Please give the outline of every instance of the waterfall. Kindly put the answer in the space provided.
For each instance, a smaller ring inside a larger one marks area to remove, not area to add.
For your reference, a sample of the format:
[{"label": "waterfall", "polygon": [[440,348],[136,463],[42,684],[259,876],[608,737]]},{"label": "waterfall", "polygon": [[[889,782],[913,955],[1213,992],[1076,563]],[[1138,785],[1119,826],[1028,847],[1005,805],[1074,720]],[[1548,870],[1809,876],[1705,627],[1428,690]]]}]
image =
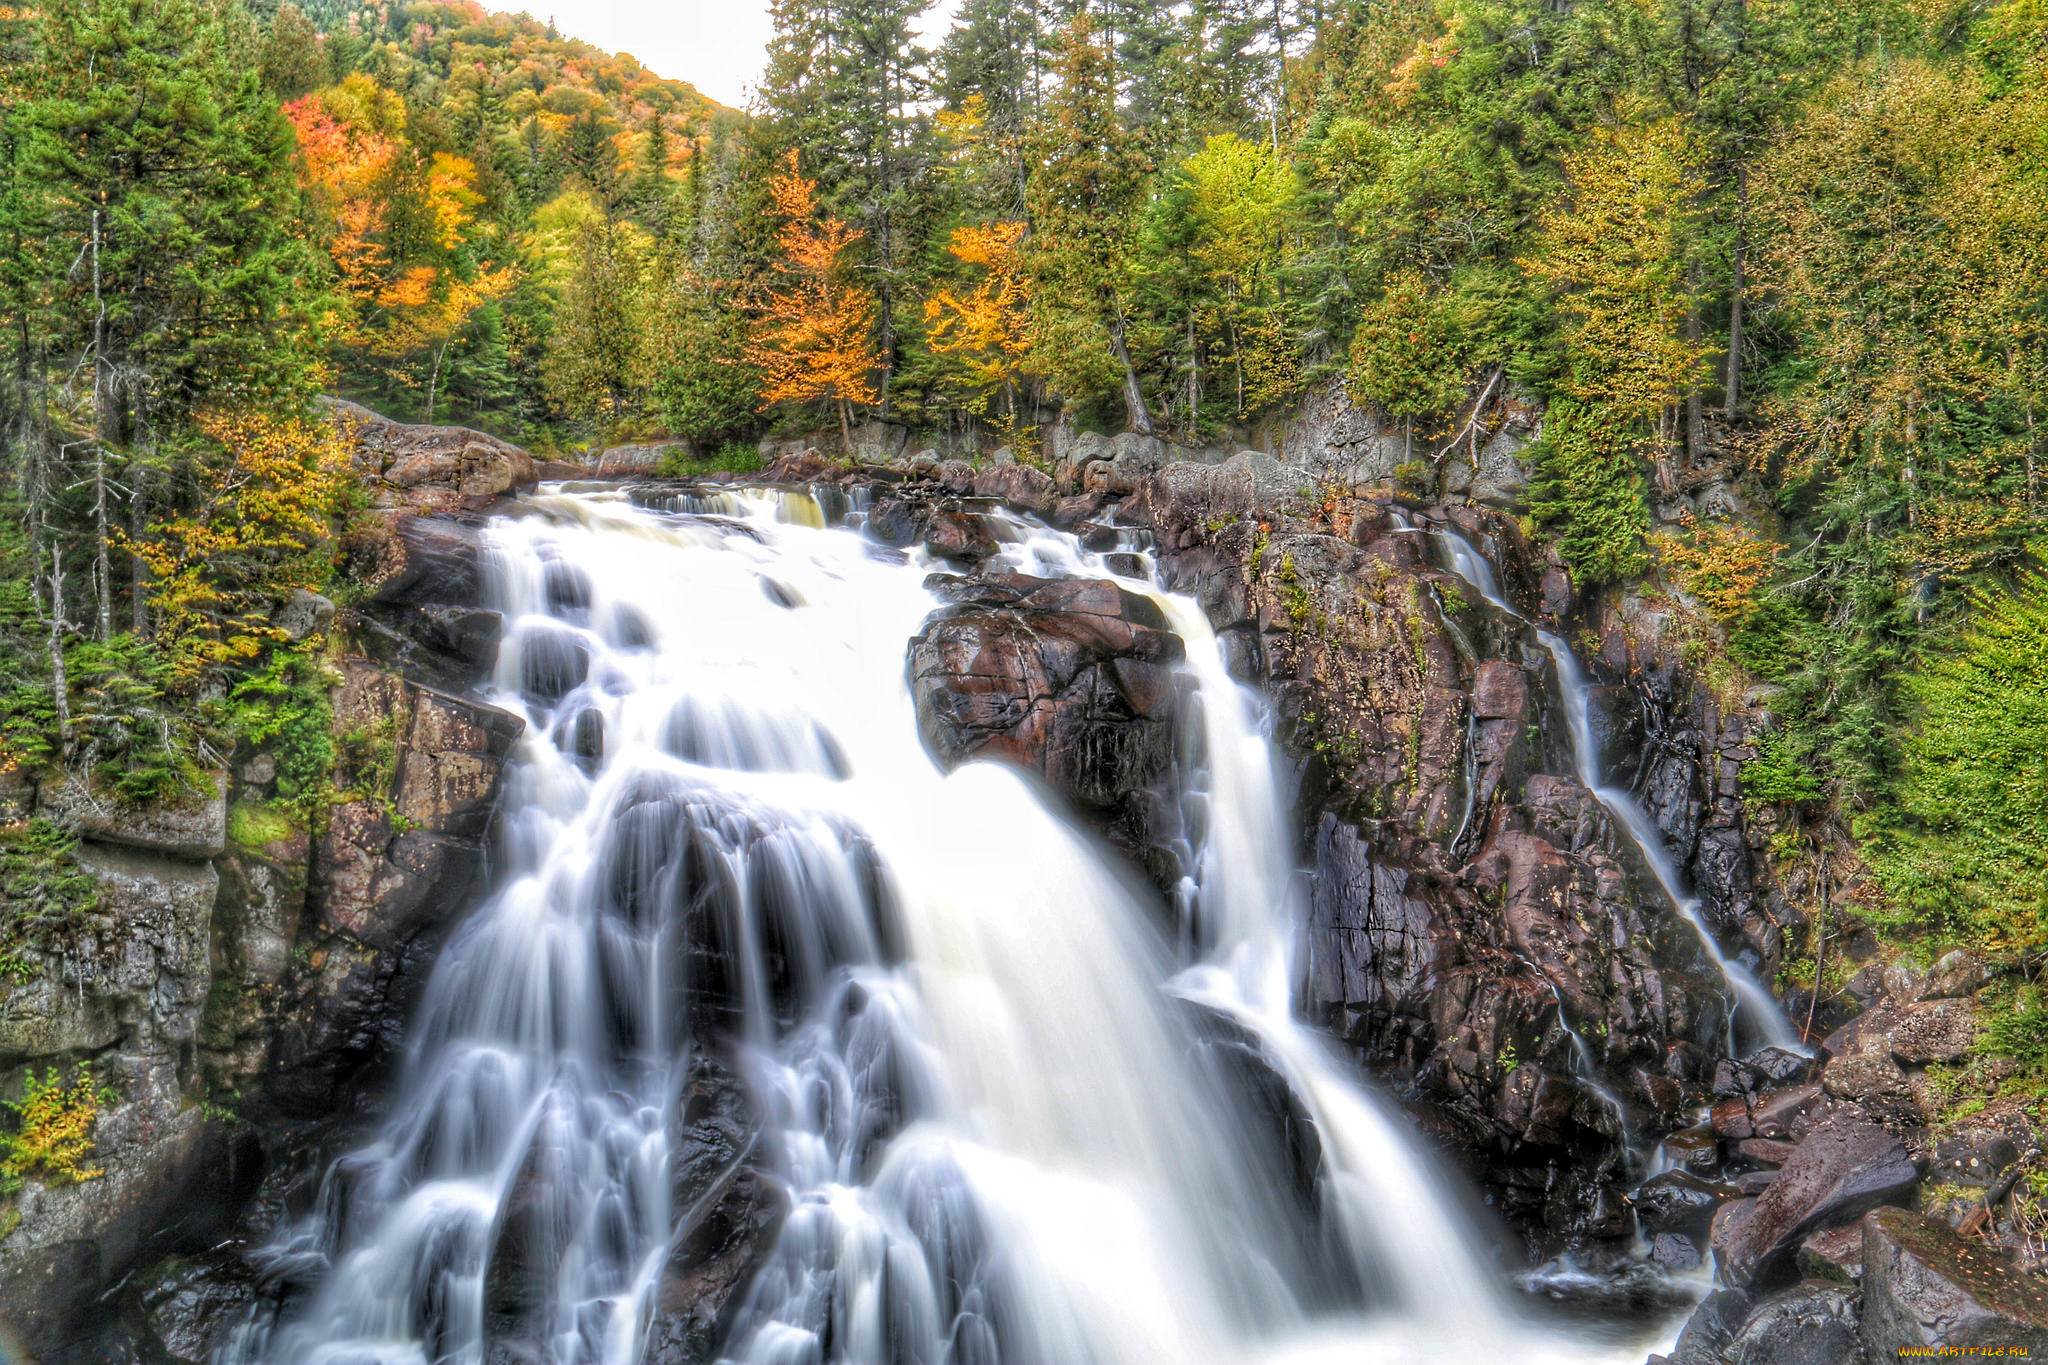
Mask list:
[{"label": "waterfall", "polygon": [[[279,1365],[475,1365],[502,1360],[629,1365],[643,1357],[669,1259],[695,1211],[677,1207],[671,1164],[681,1113],[705,1067],[729,1066],[745,1080],[759,1123],[730,1156],[771,1170],[789,1206],[771,1251],[734,1313],[724,1359],[745,1365],[1168,1365],[1422,1359],[1448,1353],[1512,1362],[1639,1361],[1651,1342],[1638,1327],[1555,1329],[1527,1317],[1465,1223],[1456,1197],[1400,1125],[1292,1015],[1298,875],[1261,703],[1228,676],[1215,636],[1195,604],[1128,573],[1119,581],[1156,599],[1185,642],[1203,824],[1183,897],[1211,927],[1199,952],[1176,951],[1154,897],[1014,769],[980,762],[943,774],[922,749],[904,665],[905,643],[936,605],[923,555],[883,550],[798,493],[749,490],[644,509],[619,494],[542,492],[490,526],[488,576],[507,627],[491,695],[529,722],[507,784],[496,888],[441,951],[381,1134],[326,1172],[317,1208],[281,1231],[266,1256],[275,1275],[304,1287],[295,1300],[238,1330],[225,1359]],[[1007,520],[1003,558],[1025,572],[1112,577],[1112,562],[1030,522]]]},{"label": "waterfall", "polygon": [[[1592,686],[1574,653],[1559,635],[1536,626],[1535,635],[1554,663],[1565,709],[1575,771],[1580,782],[1595,796],[1639,855],[1682,918],[1692,927],[1720,974],[1732,1001],[1729,1023],[1729,1047],[1735,1053],[1734,1027],[1739,1016],[1763,1044],[1805,1054],[1808,1050],[1776,1000],[1742,964],[1725,953],[1704,918],[1698,897],[1691,895],[1660,831],[1630,792],[1603,781],[1602,758],[1592,723]],[[1447,527],[1436,529],[1452,572],[1499,611],[1527,625],[1527,619],[1503,597],[1488,560],[1465,538]]]}]

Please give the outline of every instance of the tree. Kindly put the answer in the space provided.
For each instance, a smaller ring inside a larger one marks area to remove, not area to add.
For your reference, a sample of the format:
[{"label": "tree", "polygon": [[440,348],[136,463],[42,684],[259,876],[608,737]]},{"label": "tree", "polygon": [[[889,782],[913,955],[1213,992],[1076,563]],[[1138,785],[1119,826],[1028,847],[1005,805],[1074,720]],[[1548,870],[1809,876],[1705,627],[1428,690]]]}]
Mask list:
[{"label": "tree", "polygon": [[1063,33],[1056,69],[1058,85],[1033,136],[1033,157],[1039,167],[1027,195],[1033,229],[1026,250],[1031,283],[1031,368],[1071,400],[1088,400],[1109,392],[1120,392],[1129,429],[1150,434],[1154,424],[1127,345],[1133,292],[1131,228],[1144,196],[1146,169],[1140,150],[1118,113],[1114,63],[1090,16],[1084,12]]},{"label": "tree", "polygon": [[1019,244],[1026,228],[1022,222],[998,222],[984,227],[955,228],[947,251],[963,264],[984,272],[974,286],[961,292],[942,287],[925,302],[928,342],[934,352],[956,358],[969,389],[977,391],[973,409],[986,417],[992,396],[1001,394],[1006,412],[997,425],[1010,442],[1022,440],[1016,383],[1029,350],[1028,309],[1021,274],[1022,262]]},{"label": "tree", "polygon": [[644,232],[630,223],[600,220],[585,228],[579,240],[574,268],[561,292],[545,376],[550,395],[562,409],[576,417],[619,422],[635,409],[648,380],[645,371],[645,304],[652,245]]},{"label": "tree", "polygon": [[1224,134],[1209,138],[1202,150],[1182,163],[1181,174],[1189,184],[1189,206],[1194,225],[1193,257],[1212,283],[1235,380],[1234,411],[1239,419],[1285,399],[1298,388],[1298,371],[1291,342],[1279,325],[1281,246],[1295,198],[1296,182],[1292,167],[1268,146]]},{"label": "tree", "polygon": [[775,284],[761,290],[753,305],[760,320],[744,351],[747,362],[762,373],[762,410],[781,403],[830,402],[836,410],[845,447],[851,449],[849,406],[873,404],[879,395],[872,379],[879,362],[872,339],[877,300],[871,292],[845,279],[847,252],[863,235],[832,215],[818,215],[815,182],[800,175],[795,152],[791,152],[770,186],[777,216],[782,220]]}]

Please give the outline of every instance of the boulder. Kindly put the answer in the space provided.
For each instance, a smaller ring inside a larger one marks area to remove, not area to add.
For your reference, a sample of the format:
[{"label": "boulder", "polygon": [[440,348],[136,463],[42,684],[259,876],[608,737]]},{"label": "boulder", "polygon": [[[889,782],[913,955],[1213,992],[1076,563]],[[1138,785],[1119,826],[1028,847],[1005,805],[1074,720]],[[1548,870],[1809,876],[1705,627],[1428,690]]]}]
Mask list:
[{"label": "boulder", "polygon": [[1165,776],[1173,759],[1174,709],[1173,668],[1182,658],[1182,646],[1153,602],[1105,581],[1003,575],[972,581],[936,578],[929,584],[949,599],[909,644],[908,666],[922,737],[935,759],[948,769],[979,758],[1003,760],[1039,775],[1083,810],[1108,819],[1111,833],[1133,847],[1144,842],[1144,791]]},{"label": "boulder", "polygon": [[272,613],[271,624],[284,632],[289,640],[300,641],[325,632],[337,612],[335,603],[324,596],[302,589],[296,589],[288,601]]},{"label": "boulder", "polygon": [[1724,1365],[1724,1352],[1733,1341],[1746,1320],[1752,1305],[1749,1295],[1737,1289],[1723,1289],[1707,1295],[1688,1319],[1668,1359],[1669,1365]]},{"label": "boulder", "polygon": [[1126,520],[1152,528],[1166,549],[1188,548],[1213,536],[1218,529],[1233,522],[1266,520],[1275,517],[1289,500],[1308,497],[1314,486],[1308,476],[1269,457],[1246,451],[1218,465],[1176,461],[1149,475],[1125,508]]},{"label": "boulder", "polygon": [[1040,514],[1050,513],[1059,501],[1054,481],[1041,470],[1013,462],[993,464],[974,475],[971,490],[976,496],[996,499],[1019,509]]},{"label": "boulder", "polygon": [[400,423],[346,400],[328,398],[321,401],[333,421],[353,443],[352,461],[380,506],[416,512],[450,511],[471,500],[505,494],[536,483],[537,468],[530,454],[500,438],[468,428]]},{"label": "boulder", "polygon": [[1956,1062],[1968,1054],[1976,1032],[1976,1009],[1969,1000],[1957,998],[1924,999],[1904,1007],[1890,1033],[1890,1048],[1892,1056],[1902,1062],[1919,1065],[1935,1062]]},{"label": "boulder", "polygon": [[1758,1301],[1724,1350],[1723,1358],[1728,1365],[1863,1365],[1863,1347],[1858,1333],[1859,1317],[1855,1295],[1842,1287],[1822,1284],[1799,1284]]},{"label": "boulder", "polygon": [[1861,1224],[1850,1224],[1813,1233],[1802,1242],[1797,1258],[1799,1272],[1804,1279],[1853,1285],[1861,1279],[1863,1234]]},{"label": "boulder", "polygon": [[1705,1236],[1718,1209],[1737,1194],[1732,1187],[1714,1183],[1688,1171],[1666,1171],[1643,1183],[1633,1196],[1639,1222],[1646,1233],[1676,1232],[1694,1236]]},{"label": "boulder", "polygon": [[1905,1195],[1917,1182],[1920,1172],[1902,1144],[1886,1130],[1852,1113],[1837,1113],[1819,1122],[1745,1215],[1715,1228],[1714,1244],[1725,1280],[1741,1287],[1773,1287],[1793,1277],[1793,1259],[1801,1242],[1812,1232],[1850,1222],[1880,1203]]},{"label": "boulder", "polygon": [[625,445],[607,448],[596,457],[591,470],[591,476],[600,479],[628,479],[652,477],[659,474],[671,457],[688,458],[692,452],[691,443],[679,440]]},{"label": "boulder", "polygon": [[39,803],[45,816],[95,842],[162,854],[182,860],[203,861],[220,853],[226,845],[227,772],[223,768],[208,776],[200,790],[186,790],[166,803],[143,805],[130,802],[94,783],[82,783],[73,778],[46,780],[39,787]]},{"label": "boulder", "polygon": [[2048,1356],[2048,1284],[2015,1268],[1983,1244],[1965,1240],[1944,1224],[1902,1208],[1875,1210],[1863,1221],[1863,1337],[1873,1361],[1895,1361],[1911,1348],[2001,1348],[2016,1355]]}]

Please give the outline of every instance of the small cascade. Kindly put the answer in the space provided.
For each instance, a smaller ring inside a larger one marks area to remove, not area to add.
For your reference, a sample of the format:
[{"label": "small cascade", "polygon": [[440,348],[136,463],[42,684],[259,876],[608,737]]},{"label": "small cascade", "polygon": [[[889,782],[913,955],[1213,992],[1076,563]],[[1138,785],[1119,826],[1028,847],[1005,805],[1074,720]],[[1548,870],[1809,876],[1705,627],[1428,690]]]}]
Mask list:
[{"label": "small cascade", "polygon": [[1531,625],[1538,641],[1553,660],[1565,709],[1576,776],[1603,806],[1636,850],[1680,915],[1692,927],[1723,980],[1730,997],[1729,1042],[1731,1055],[1736,1052],[1735,1030],[1738,1019],[1754,1034],[1758,1046],[1776,1047],[1804,1054],[1808,1051],[1780,1005],[1745,966],[1725,953],[1705,920],[1699,900],[1690,895],[1661,832],[1629,791],[1603,781],[1602,758],[1592,724],[1592,686],[1576,657],[1561,636],[1530,623],[1501,593],[1489,562],[1469,541],[1449,527],[1434,527],[1451,572],[1479,593],[1488,604],[1514,619]]},{"label": "small cascade", "polygon": [[941,773],[921,746],[904,645],[938,603],[923,554],[887,551],[836,523],[850,511],[792,492],[733,488],[687,498],[545,491],[489,527],[491,589],[508,623],[491,696],[528,721],[506,793],[497,886],[441,952],[380,1134],[327,1171],[317,1206],[282,1230],[265,1259],[296,1292],[237,1330],[227,1365],[632,1365],[643,1358],[672,1255],[692,1216],[672,1182],[692,1087],[722,1067],[743,1079],[758,1126],[731,1160],[761,1165],[787,1195],[787,1216],[733,1316],[722,1359],[735,1365],[1298,1365],[1461,1355],[1526,1365],[1638,1360],[1654,1345],[1639,1329],[1538,1326],[1467,1226],[1458,1195],[1384,1107],[1292,1013],[1300,887],[1263,704],[1229,677],[1217,639],[1195,603],[1159,589],[1135,540],[1111,558],[1021,518],[1001,528],[1002,562],[1022,572],[1110,577],[1154,598],[1186,643],[1190,783],[1208,813],[1187,835],[1184,904],[1204,928],[1176,951],[1147,898],[1015,769],[983,762]]}]

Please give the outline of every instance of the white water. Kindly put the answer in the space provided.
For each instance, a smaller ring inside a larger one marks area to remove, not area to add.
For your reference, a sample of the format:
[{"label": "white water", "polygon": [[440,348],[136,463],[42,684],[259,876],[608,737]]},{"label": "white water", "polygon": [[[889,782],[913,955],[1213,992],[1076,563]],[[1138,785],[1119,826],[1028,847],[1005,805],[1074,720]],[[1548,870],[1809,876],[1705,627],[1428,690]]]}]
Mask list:
[{"label": "white water", "polygon": [[[530,721],[508,782],[501,887],[443,950],[383,1134],[330,1171],[319,1211],[290,1228],[271,1253],[275,1268],[312,1288],[282,1318],[239,1331],[228,1358],[288,1365],[476,1365],[487,1358],[624,1365],[640,1359],[676,1220],[667,1171],[679,1091],[715,1027],[767,1112],[758,1151],[786,1187],[791,1211],[736,1320],[725,1356],[748,1365],[1303,1365],[1466,1356],[1503,1362],[1638,1361],[1653,1342],[1565,1338],[1523,1318],[1436,1175],[1398,1124],[1292,1016],[1293,846],[1255,699],[1232,681],[1194,604],[1145,584],[1186,642],[1207,812],[1188,897],[1209,927],[1200,961],[1177,959],[1148,897],[1013,770],[983,763],[942,775],[923,750],[905,677],[905,644],[935,605],[924,566],[830,528],[813,500],[776,492],[720,497],[712,518],[641,511],[614,495],[542,494],[525,517],[493,523],[493,581],[508,623],[496,699]],[[1322,1152],[1305,1188],[1272,1119],[1245,1102],[1243,1059],[1282,1081]],[[1013,522],[1009,558],[1031,572],[1108,574],[1070,538]],[[525,1284],[511,1317],[487,1312],[487,1289]]]},{"label": "white water", "polygon": [[[1690,895],[1660,831],[1630,792],[1603,782],[1601,755],[1591,720],[1592,687],[1569,645],[1553,632],[1537,627],[1534,634],[1555,665],[1566,713],[1576,776],[1612,816],[1681,916],[1692,927],[1732,996],[1729,1024],[1731,1053],[1738,1019],[1752,1031],[1761,1046],[1774,1046],[1804,1054],[1808,1051],[1777,1001],[1741,963],[1726,955],[1706,922],[1698,899]],[[1445,527],[1436,532],[1445,548],[1451,570],[1494,607],[1517,620],[1527,621],[1501,594],[1489,562],[1466,539]]]}]

